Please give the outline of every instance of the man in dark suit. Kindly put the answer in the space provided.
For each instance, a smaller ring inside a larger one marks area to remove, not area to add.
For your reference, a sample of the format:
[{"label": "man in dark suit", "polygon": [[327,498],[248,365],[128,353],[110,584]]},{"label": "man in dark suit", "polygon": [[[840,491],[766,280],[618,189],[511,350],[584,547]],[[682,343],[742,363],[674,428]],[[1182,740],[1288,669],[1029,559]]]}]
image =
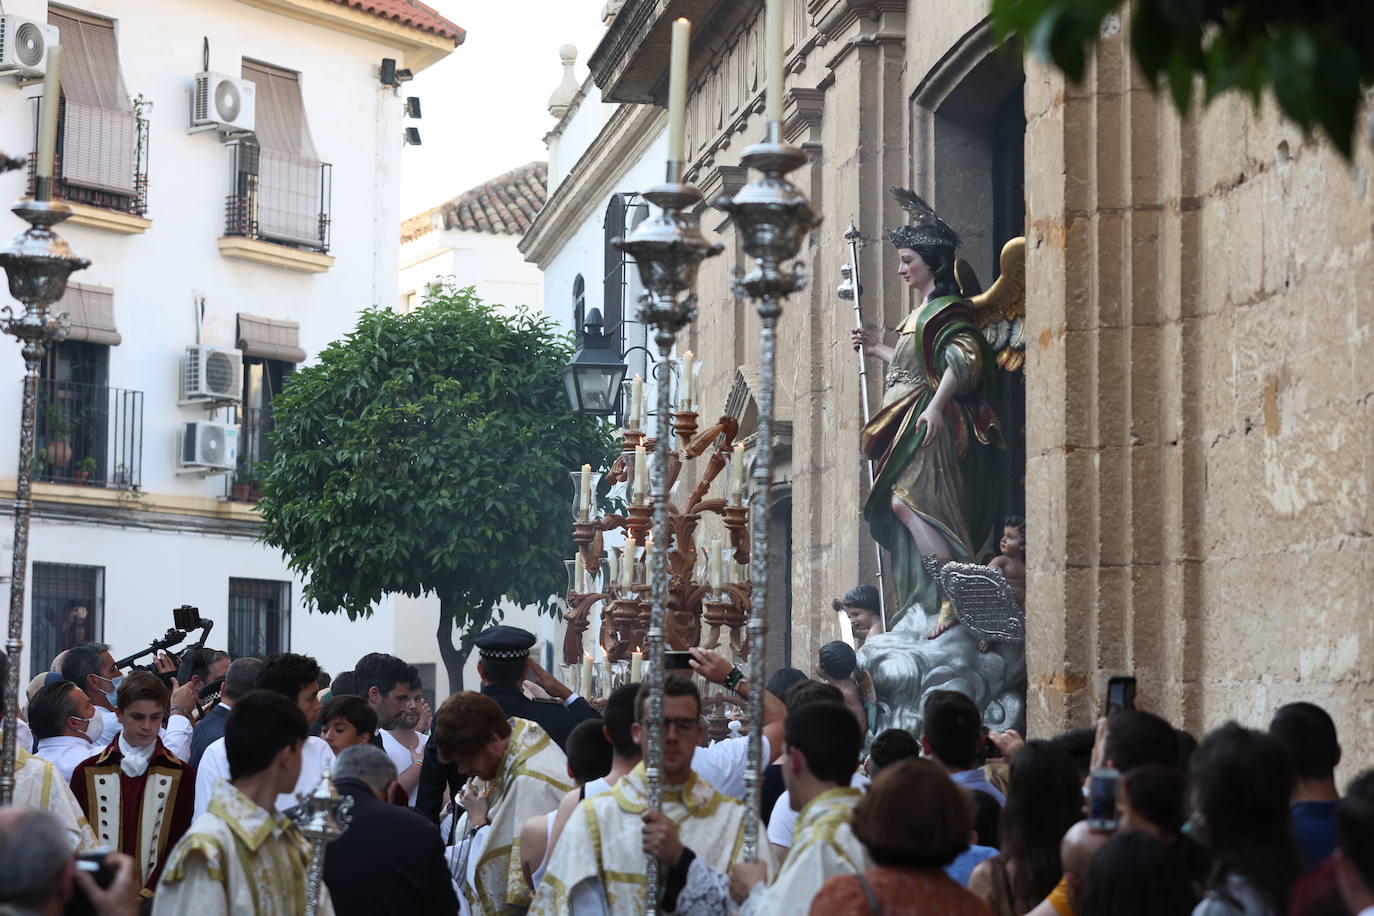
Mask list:
[{"label": "man in dark suit", "polygon": [[[500,625],[485,630],[475,638],[474,645],[480,654],[477,669],[483,683],[481,692],[495,700],[509,717],[516,717],[535,722],[563,749],[572,730],[579,722],[599,716],[590,704],[556,679],[530,658],[529,651],[536,641],[535,635],[519,628]],[[415,808],[437,823],[440,818],[444,786],[455,798],[464,781],[454,766],[441,764],[432,746],[428,746],[422,763]],[[520,685],[527,680],[534,682],[552,698],[547,700],[532,700],[524,695]]]},{"label": "man in dark suit", "polygon": [[194,728],[188,761],[193,768],[197,766],[205,750],[218,739],[224,736],[227,717],[235,701],[254,689],[262,660],[252,657],[244,657],[231,662],[225,674],[219,703],[205,714]]},{"label": "man in dark suit", "polygon": [[458,901],[446,862],[443,844],[437,829],[413,811],[384,801],[396,779],[396,767],[385,751],[367,744],[346,748],[335,761],[334,782],[339,794],[353,798],[350,825],[341,837],[328,846],[323,875],[337,916],[377,916],[384,913],[400,916],[451,915],[458,911]]}]

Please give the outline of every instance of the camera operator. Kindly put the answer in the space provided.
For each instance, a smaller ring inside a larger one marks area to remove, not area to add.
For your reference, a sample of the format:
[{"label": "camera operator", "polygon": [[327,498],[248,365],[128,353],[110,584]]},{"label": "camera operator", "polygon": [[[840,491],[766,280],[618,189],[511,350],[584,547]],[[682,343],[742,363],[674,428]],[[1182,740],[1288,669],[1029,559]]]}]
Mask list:
[{"label": "camera operator", "polygon": [[[120,732],[120,723],[116,713],[117,691],[124,678],[106,644],[90,642],[68,650],[60,668],[63,678],[76,684],[89,698],[102,727],[95,744],[106,747]],[[160,736],[165,747],[179,758],[185,759],[190,745],[192,730],[192,717],[196,708],[196,692],[191,684],[179,685],[173,677],[171,683],[170,717]],[[177,664],[164,654],[158,657],[156,668],[159,675],[175,671]]]},{"label": "camera operator", "polygon": [[79,867],[71,852],[67,836],[57,818],[45,810],[11,807],[0,810],[0,911],[33,913],[39,916],[60,916],[78,889],[84,894],[97,916],[135,916],[139,912],[138,889],[133,858],[117,853],[106,853],[101,864],[113,872],[112,880],[103,888],[89,872]]}]

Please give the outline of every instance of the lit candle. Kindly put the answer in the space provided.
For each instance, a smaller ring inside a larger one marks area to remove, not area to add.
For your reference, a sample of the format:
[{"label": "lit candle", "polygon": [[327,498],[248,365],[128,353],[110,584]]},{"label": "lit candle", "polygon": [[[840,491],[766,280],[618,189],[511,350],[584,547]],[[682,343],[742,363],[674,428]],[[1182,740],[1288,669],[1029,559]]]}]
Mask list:
[{"label": "lit candle", "polygon": [[647,453],[644,445],[637,445],[635,452],[633,495],[634,505],[643,505],[648,483],[647,460]]},{"label": "lit candle", "polygon": [[591,655],[586,655],[582,667],[579,693],[584,697],[590,697],[592,694],[592,679],[593,661]]},{"label": "lit candle", "polygon": [[678,162],[684,161],[684,130],[690,36],[691,24],[687,19],[679,18],[672,25],[669,89],[668,96],[669,121],[668,130],[668,160]]},{"label": "lit candle", "polygon": [[684,354],[683,365],[683,401],[681,407],[682,412],[688,412],[692,410],[693,367],[694,353],[689,350]]},{"label": "lit candle", "polygon": [[581,470],[581,483],[579,508],[581,519],[585,521],[590,518],[591,495],[591,465],[583,463]]},{"label": "lit candle", "polygon": [[737,506],[742,505],[744,486],[744,447],[743,443],[736,443],[732,457],[730,472],[730,504]]},{"label": "lit candle", "polygon": [[783,44],[782,40],[783,24],[782,0],[766,0],[765,22],[766,44],[766,118],[771,121],[781,121],[783,108]]},{"label": "lit candle", "polygon": [[631,535],[627,540],[623,556],[621,570],[621,586],[626,587],[632,586],[637,548],[635,538]]},{"label": "lit candle", "polygon": [[60,72],[62,49],[60,45],[54,45],[49,50],[46,62],[46,71],[41,102],[38,141],[38,156],[35,175],[40,179],[44,178],[51,179],[54,167],[60,90]]},{"label": "lit candle", "polygon": [[640,682],[642,674],[642,667],[643,653],[637,648],[631,653],[631,682],[636,683]]},{"label": "lit candle", "polygon": [[630,428],[636,430],[640,428],[642,418],[643,384],[642,376],[637,373],[634,377],[632,388],[632,394],[630,416]]},{"label": "lit candle", "polygon": [[714,592],[720,592],[722,585],[722,543],[720,539],[713,539],[710,546],[708,566],[710,586]]}]

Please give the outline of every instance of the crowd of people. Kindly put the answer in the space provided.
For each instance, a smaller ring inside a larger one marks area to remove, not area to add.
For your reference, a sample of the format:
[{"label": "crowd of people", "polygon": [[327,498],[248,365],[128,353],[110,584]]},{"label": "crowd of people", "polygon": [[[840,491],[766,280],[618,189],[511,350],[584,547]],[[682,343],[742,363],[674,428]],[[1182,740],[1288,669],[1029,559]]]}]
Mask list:
[{"label": "crowd of people", "polygon": [[[372,652],[332,680],[310,656],[281,652],[257,660],[201,649],[182,685],[169,662],[121,673],[106,646],[89,642],[66,651],[30,683],[19,729],[13,806],[0,811],[0,913],[304,914],[311,849],[290,816],[327,770],[351,806],[347,830],[326,848],[318,913],[327,914],[619,914],[647,909],[646,855],[658,861],[660,911],[695,914],[952,914],[956,916],[1374,916],[1374,772],[1357,777],[1341,795],[1335,777],[1342,752],[1332,718],[1310,702],[1282,706],[1263,732],[1227,722],[1198,741],[1157,715],[1127,706],[1088,727],[1037,740],[984,728],[973,700],[959,692],[934,690],[923,702],[921,734],[871,731],[870,698],[850,647],[825,646],[814,674],[782,668],[763,689],[763,771],[749,778],[745,738],[708,741],[697,680],[670,671],[662,687],[661,803],[654,809],[642,754],[649,704],[639,684],[622,685],[603,701],[581,698],[529,658],[533,635],[502,625],[477,637],[481,690],[458,692],[431,711],[417,669],[394,656]],[[755,687],[732,662],[709,650],[693,649],[693,672],[746,702]],[[745,801],[754,782],[761,786],[763,819],[751,850]]]}]

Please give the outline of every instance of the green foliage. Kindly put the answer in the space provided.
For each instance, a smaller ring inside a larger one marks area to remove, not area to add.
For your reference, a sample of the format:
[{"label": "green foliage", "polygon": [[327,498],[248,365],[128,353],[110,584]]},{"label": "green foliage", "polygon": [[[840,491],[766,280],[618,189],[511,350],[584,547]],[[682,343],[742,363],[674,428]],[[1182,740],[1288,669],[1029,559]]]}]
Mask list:
[{"label": "green foliage", "polygon": [[322,611],[366,617],[384,593],[435,594],[460,609],[453,623],[482,625],[499,597],[552,612],[552,596],[564,588],[563,558],[570,553],[571,472],[585,462],[605,466],[615,451],[607,424],[570,414],[560,372],[572,355],[571,343],[548,319],[523,311],[508,317],[450,282],[430,286],[423,306],[407,316],[383,308],[365,311],[352,334],[326,348],[317,363],[296,371],[274,402],[273,459],[261,466],[264,540],[286,553],[291,567],[307,579],[306,602]]},{"label": "green foliage", "polygon": [[[1374,85],[1374,3],[1369,0],[1313,0],[1304,4],[1286,0],[1135,0],[1131,22],[1131,48],[1143,72],[1157,87],[1166,81],[1178,111],[1189,110],[1195,77],[1202,77],[1206,103],[1226,91],[1243,91],[1257,104],[1265,88],[1272,88],[1281,111],[1310,134],[1319,127],[1346,157],[1352,156],[1356,117],[1364,91]],[[992,21],[998,36],[1021,35],[1032,53],[1053,64],[1076,82],[1082,80],[1088,55],[1108,15],[1122,11],[1124,0],[992,0]]]}]

